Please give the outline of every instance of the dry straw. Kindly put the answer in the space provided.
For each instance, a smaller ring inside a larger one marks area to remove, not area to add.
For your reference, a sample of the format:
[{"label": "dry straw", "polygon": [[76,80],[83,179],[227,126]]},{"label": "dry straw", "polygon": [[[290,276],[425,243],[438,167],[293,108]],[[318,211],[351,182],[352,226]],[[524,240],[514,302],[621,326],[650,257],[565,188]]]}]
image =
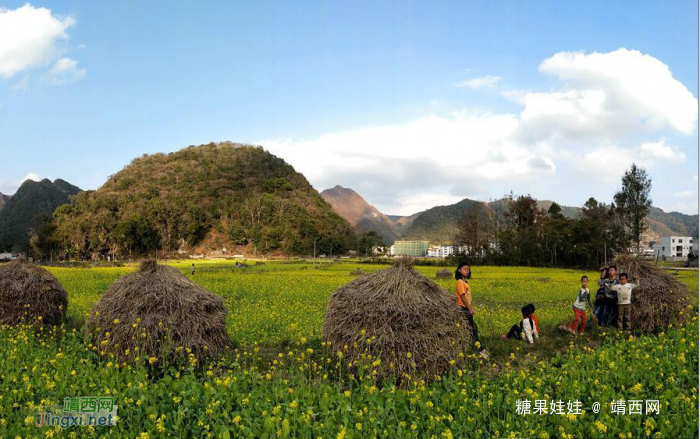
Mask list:
[{"label": "dry straw", "polygon": [[190,281],[175,268],[159,265],[152,261],[145,261],[137,272],[122,277],[115,281],[92,309],[87,326],[93,342],[102,353],[114,356],[121,361],[138,357],[156,362],[194,358],[201,364],[203,359],[214,356],[231,345],[226,329],[226,309],[222,298]]},{"label": "dry straw", "polygon": [[67,293],[55,277],[45,269],[29,262],[24,258],[20,258],[12,262],[5,264],[0,264],[0,324],[14,325],[20,323],[35,323],[60,324],[64,319],[67,307]]},{"label": "dry straw", "polygon": [[639,278],[639,286],[632,291],[632,329],[647,332],[675,323],[684,324],[690,313],[688,307],[691,303],[690,298],[690,293],[686,285],[664,270],[658,268],[653,264],[647,261],[624,254],[619,256],[615,260],[618,275],[622,273],[628,274],[630,282],[634,282],[632,278]]},{"label": "dry straw", "polygon": [[452,278],[454,274],[449,270],[443,268],[443,269],[437,271],[436,274],[436,278],[439,279],[450,279]]},{"label": "dry straw", "polygon": [[460,356],[471,344],[471,333],[467,323],[450,295],[443,289],[416,271],[408,260],[399,260],[390,268],[360,277],[337,289],[330,298],[323,326],[323,336],[334,352],[340,351],[342,360],[348,362],[381,359],[378,377],[420,377],[430,379],[448,369],[452,360],[459,361]]}]

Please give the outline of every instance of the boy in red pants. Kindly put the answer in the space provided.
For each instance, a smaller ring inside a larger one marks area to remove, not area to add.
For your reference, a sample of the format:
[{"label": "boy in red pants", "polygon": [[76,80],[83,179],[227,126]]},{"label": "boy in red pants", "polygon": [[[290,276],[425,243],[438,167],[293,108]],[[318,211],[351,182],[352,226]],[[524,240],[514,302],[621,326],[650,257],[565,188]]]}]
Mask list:
[{"label": "boy in red pants", "polygon": [[586,314],[586,304],[592,310],[588,285],[588,276],[582,276],[581,281],[581,287],[576,300],[573,304],[573,308],[575,320],[571,325],[571,329],[574,335],[582,334],[584,333],[587,319]]}]

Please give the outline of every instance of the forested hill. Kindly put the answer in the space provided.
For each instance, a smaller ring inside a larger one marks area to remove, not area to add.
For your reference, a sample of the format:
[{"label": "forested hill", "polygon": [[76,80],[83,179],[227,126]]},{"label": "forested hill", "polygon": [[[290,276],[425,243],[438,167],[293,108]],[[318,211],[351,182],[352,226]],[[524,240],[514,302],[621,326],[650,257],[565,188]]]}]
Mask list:
[{"label": "forested hill", "polygon": [[69,197],[78,193],[81,189],[61,179],[57,179],[53,182],[47,179],[40,181],[26,180],[13,196],[8,199],[0,212],[0,251],[14,251],[23,252],[27,250],[32,235],[40,235],[49,224],[55,209],[69,201]]},{"label": "forested hill", "polygon": [[457,233],[458,225],[461,218],[469,212],[474,212],[480,215],[487,215],[495,217],[489,206],[482,202],[469,199],[465,199],[455,204],[444,206],[437,206],[427,210],[417,215],[407,228],[403,237],[406,239],[423,239],[428,240],[433,243],[445,244],[449,244],[453,242]]},{"label": "forested hill", "polygon": [[60,248],[73,257],[114,254],[121,255],[150,252],[156,249],[170,251],[197,246],[243,246],[258,253],[281,252],[299,254],[312,253],[315,239],[320,252],[341,252],[353,245],[354,233],[348,222],[336,214],[304,177],[283,160],[258,147],[226,142],[189,147],[169,154],[144,155],[113,176],[99,190],[80,193],[73,204],[60,208],[54,216],[57,228],[56,235]]}]

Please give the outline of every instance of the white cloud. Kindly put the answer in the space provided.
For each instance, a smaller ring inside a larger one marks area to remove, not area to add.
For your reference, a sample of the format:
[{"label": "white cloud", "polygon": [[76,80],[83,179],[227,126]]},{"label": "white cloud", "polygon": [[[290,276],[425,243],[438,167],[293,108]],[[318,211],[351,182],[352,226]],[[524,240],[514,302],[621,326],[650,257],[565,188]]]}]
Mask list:
[{"label": "white cloud", "polygon": [[683,202],[675,204],[670,210],[673,211],[684,213],[692,215],[698,213],[698,201],[692,202]]},{"label": "white cloud", "polygon": [[[608,184],[618,183],[626,170],[625,164],[631,163],[634,156],[634,151],[630,149],[620,147],[612,145],[592,149],[580,155],[575,155],[570,158],[574,161],[574,167],[581,177]],[[614,165],[606,165],[611,162]]]},{"label": "white cloud", "polygon": [[78,68],[78,62],[69,58],[62,58],[57,61],[47,74],[47,80],[50,85],[58,85],[75,82],[85,76],[86,72],[85,69]]},{"label": "white cloud", "polygon": [[678,203],[674,205],[673,209],[677,211],[692,214],[698,212],[698,191],[696,187],[692,189],[678,191],[674,193],[674,197],[679,199]]},{"label": "white cloud", "polygon": [[649,142],[641,144],[639,148],[640,150],[640,156],[641,160],[647,163],[658,160],[664,160],[672,162],[680,162],[685,161],[686,156],[683,152],[679,152],[673,147],[665,144],[664,139],[656,142]]},{"label": "white cloud", "polygon": [[76,23],[72,16],[64,17],[54,16],[48,8],[36,8],[28,3],[16,9],[0,8],[0,77],[9,78],[19,73],[32,68],[50,65],[59,57],[64,50],[61,46],[62,41],[68,40],[67,30]]},{"label": "white cloud", "polygon": [[27,180],[32,180],[38,182],[42,180],[42,177],[35,173],[30,173],[20,179],[15,181],[15,185],[18,187],[22,185],[21,184]]},{"label": "white cloud", "polygon": [[[676,148],[665,144],[664,139],[656,142],[646,142],[635,148],[627,148],[614,145],[601,146],[581,154],[574,154],[566,159],[575,161],[575,169],[583,176],[591,176],[600,181],[607,183],[619,183],[622,176],[629,166],[634,163],[647,169],[653,169],[661,162],[677,162],[684,161],[686,157],[684,153],[678,152]],[[616,166],[601,166],[601,163],[612,163],[620,164]]]},{"label": "white cloud", "polygon": [[502,81],[502,77],[498,76],[487,75],[475,78],[463,81],[454,85],[457,87],[465,87],[473,89],[479,89],[492,88],[496,86],[496,84]]},{"label": "white cloud", "polygon": [[419,205],[408,203],[409,197],[420,200],[420,211],[436,203],[435,193],[451,193],[450,200],[458,200],[475,193],[486,193],[485,187],[490,182],[520,182],[541,174],[551,174],[555,168],[553,161],[533,150],[518,145],[510,140],[518,125],[518,117],[512,114],[495,115],[487,113],[459,112],[448,115],[431,115],[405,124],[356,129],[323,135],[315,139],[297,140],[291,139],[263,140],[258,143],[274,153],[283,157],[320,189],[338,184],[353,188],[381,210],[406,214]]},{"label": "white cloud", "polygon": [[[449,114],[434,113],[403,124],[358,128],[325,134],[309,139],[271,139],[257,142],[285,159],[306,175],[314,186],[321,189],[339,184],[355,189],[382,211],[405,214],[431,207],[444,199],[436,194],[449,194],[449,200],[477,196],[483,199],[500,196],[511,189],[525,193],[533,188],[559,185],[575,177],[588,184],[617,185],[623,173],[633,162],[650,169],[669,163],[686,161],[686,154],[678,147],[667,143],[660,135],[695,135],[697,120],[697,100],[688,89],[675,79],[666,65],[651,56],[624,49],[607,53],[558,53],[542,62],[540,72],[561,79],[561,86],[549,91],[499,90],[501,94],[522,105],[521,113],[487,113],[467,109]],[[496,87],[501,77],[486,76],[466,81],[460,85],[473,88]],[[554,178],[560,163],[580,175]]]},{"label": "white cloud", "polygon": [[19,179],[6,182],[3,186],[2,191],[5,194],[10,194],[15,192],[26,180],[41,181],[42,177],[35,173],[30,173]]},{"label": "white cloud", "polygon": [[674,197],[681,198],[694,198],[696,197],[696,193],[694,191],[690,190],[686,190],[682,191],[679,191],[674,193]]},{"label": "white cloud", "polygon": [[622,49],[607,53],[560,52],[542,62],[539,68],[540,73],[554,76],[563,82],[563,89],[550,92],[528,92],[523,99],[525,107],[521,116],[523,122],[521,135],[524,140],[535,142],[546,138],[558,141],[582,141],[606,139],[618,139],[640,130],[650,131],[670,129],[683,135],[694,135],[697,127],[697,100],[683,84],[673,77],[669,68],[658,59],[635,50]]}]

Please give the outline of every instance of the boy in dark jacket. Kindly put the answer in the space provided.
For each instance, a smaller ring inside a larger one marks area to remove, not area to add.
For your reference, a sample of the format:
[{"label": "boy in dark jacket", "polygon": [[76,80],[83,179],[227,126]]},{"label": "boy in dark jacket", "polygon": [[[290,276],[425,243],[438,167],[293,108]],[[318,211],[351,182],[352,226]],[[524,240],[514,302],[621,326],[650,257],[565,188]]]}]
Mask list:
[{"label": "boy in dark jacket", "polygon": [[601,268],[600,275],[598,282],[598,288],[596,292],[592,319],[594,315],[597,320],[597,324],[602,324],[604,315],[605,305],[605,282],[608,276],[607,268]]}]

